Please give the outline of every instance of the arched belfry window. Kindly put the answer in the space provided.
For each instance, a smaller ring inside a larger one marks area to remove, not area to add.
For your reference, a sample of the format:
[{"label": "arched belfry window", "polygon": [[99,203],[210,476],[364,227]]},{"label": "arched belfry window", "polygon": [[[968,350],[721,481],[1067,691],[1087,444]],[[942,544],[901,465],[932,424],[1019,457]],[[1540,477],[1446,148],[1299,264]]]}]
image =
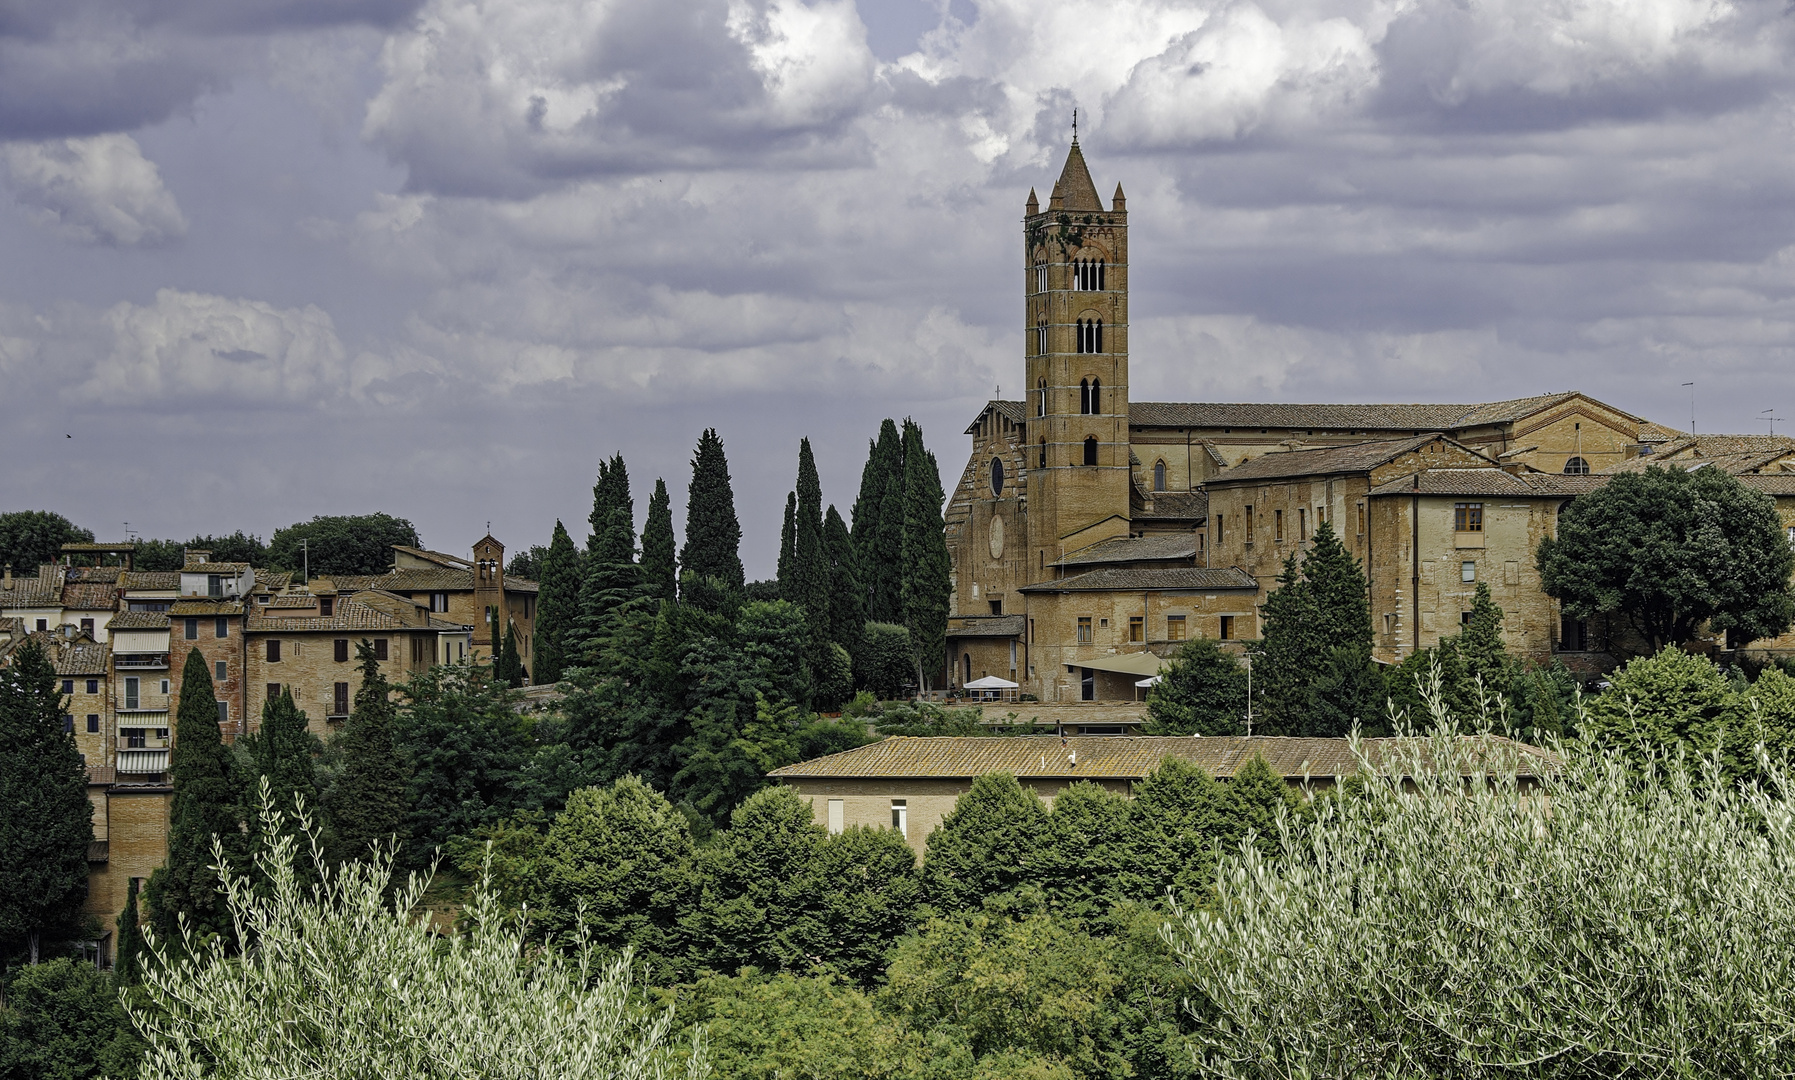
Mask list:
[{"label": "arched belfry window", "polygon": [[1081,354],[1088,353],[1099,353],[1103,352],[1102,335],[1102,319],[1078,319],[1076,323],[1076,352]]},{"label": "arched belfry window", "polygon": [[1045,316],[1039,316],[1035,328],[1035,350],[1037,355],[1045,355],[1048,350],[1048,324]]},{"label": "arched belfry window", "polygon": [[1047,467],[1047,445],[1044,437],[1039,440],[1039,450],[1038,467],[1044,469]]},{"label": "arched belfry window", "polygon": [[1101,259],[1078,259],[1073,262],[1074,288],[1079,291],[1101,291],[1105,289],[1105,261]]},{"label": "arched belfry window", "polygon": [[1089,399],[1089,413],[1098,414],[1102,412],[1101,399],[1101,384],[1099,379],[1092,378]]},{"label": "arched belfry window", "polygon": [[1044,417],[1046,413],[1047,389],[1047,381],[1043,378],[1038,380],[1037,389],[1038,394],[1037,407],[1037,417]]},{"label": "arched belfry window", "polygon": [[1036,263],[1034,267],[1034,290],[1037,294],[1048,292],[1048,266],[1044,260]]},{"label": "arched belfry window", "polygon": [[1081,379],[1080,386],[1080,414],[1089,414],[1093,411],[1091,405],[1091,387],[1088,379]]},{"label": "arched belfry window", "polygon": [[1160,460],[1155,463],[1153,471],[1153,491],[1163,493],[1166,489],[1166,466],[1164,460]]},{"label": "arched belfry window", "polygon": [[1567,461],[1563,468],[1563,473],[1570,475],[1588,475],[1591,470],[1587,461],[1579,456],[1574,456]]},{"label": "arched belfry window", "polygon": [[1083,458],[1085,466],[1094,466],[1098,464],[1098,442],[1095,436],[1088,436],[1084,441],[1084,454]]}]

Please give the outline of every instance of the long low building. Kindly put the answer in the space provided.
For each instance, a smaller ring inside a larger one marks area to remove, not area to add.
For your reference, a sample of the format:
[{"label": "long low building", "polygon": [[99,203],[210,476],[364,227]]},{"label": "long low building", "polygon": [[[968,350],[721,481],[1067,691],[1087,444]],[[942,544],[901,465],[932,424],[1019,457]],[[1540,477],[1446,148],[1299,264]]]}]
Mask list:
[{"label": "long low building", "polygon": [[[1010,773],[1049,803],[1067,785],[1086,780],[1125,796],[1167,757],[1182,759],[1225,782],[1257,755],[1289,783],[1321,790],[1361,771],[1347,738],[1154,736],[897,737],[773,770],[767,775],[793,788],[810,802],[816,821],[835,834],[851,826],[896,827],[920,855],[929,836],[980,775]],[[1512,760],[1522,780],[1534,780],[1555,770],[1557,758],[1548,751],[1500,737],[1481,737],[1489,749],[1487,760]],[[1395,739],[1366,739],[1363,744],[1374,761]]]}]

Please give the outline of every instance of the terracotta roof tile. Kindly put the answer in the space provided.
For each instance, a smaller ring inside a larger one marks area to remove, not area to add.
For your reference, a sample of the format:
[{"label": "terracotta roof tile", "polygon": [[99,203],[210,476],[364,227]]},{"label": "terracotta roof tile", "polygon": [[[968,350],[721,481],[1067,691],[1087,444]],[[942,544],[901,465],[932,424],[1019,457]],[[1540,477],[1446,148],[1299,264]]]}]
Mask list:
[{"label": "terracotta roof tile", "polygon": [[1138,521],[1168,520],[1189,521],[1206,521],[1208,498],[1207,493],[1201,490],[1186,492],[1150,492],[1144,494],[1152,509],[1137,512],[1133,518]]},{"label": "terracotta roof tile", "polygon": [[1121,537],[1103,541],[1067,555],[1051,566],[1058,567],[1085,566],[1150,561],[1191,560],[1195,558],[1197,547],[1195,535],[1190,533],[1139,537]]},{"label": "terracotta roof tile", "polygon": [[163,612],[126,612],[116,614],[107,624],[107,631],[168,629],[170,625],[170,616]]},{"label": "terracotta roof tile", "polygon": [[96,643],[91,638],[83,636],[71,641],[55,630],[30,633],[10,643],[3,652],[8,657],[27,641],[34,641],[42,647],[59,676],[105,676],[109,667],[109,650],[107,645]]},{"label": "terracotta roof tile", "polygon": [[256,632],[290,632],[374,630],[395,631],[423,628],[409,625],[392,615],[345,597],[336,603],[335,614],[329,617],[308,617],[300,616],[271,618],[252,613],[246,620],[246,630]]},{"label": "terracotta roof tile", "polygon": [[1519,477],[1492,467],[1469,469],[1431,469],[1390,481],[1372,490],[1370,494],[1374,496],[1423,494],[1428,495],[1456,495],[1502,497],[1535,497],[1543,493]]},{"label": "terracotta roof tile", "polygon": [[65,585],[62,591],[62,605],[65,609],[83,611],[103,611],[116,609],[118,600],[116,586],[108,583],[79,583]]},{"label": "terracotta roof tile", "polygon": [[241,602],[233,600],[187,599],[174,601],[167,612],[172,616],[230,616],[243,614],[244,607]]},{"label": "terracotta roof tile", "polygon": [[[1019,736],[1015,737],[893,737],[858,748],[773,770],[768,776],[779,778],[931,778],[968,779],[994,772],[1007,772],[1021,779],[1139,779],[1152,771],[1164,757],[1173,756],[1200,766],[1213,777],[1226,778],[1259,754],[1275,773],[1288,778],[1334,778],[1358,773],[1359,767],[1346,738],[1105,736]],[[1543,750],[1491,736],[1490,744],[1514,750],[1523,760],[1537,763],[1533,776],[1553,768],[1557,760]],[[1375,760],[1394,740],[1363,740],[1368,754]]]},{"label": "terracotta roof tile", "polygon": [[954,638],[983,637],[1018,637],[1023,634],[1025,626],[1025,616],[1019,615],[1001,616],[950,616],[946,637]]},{"label": "terracotta roof tile", "polygon": [[194,562],[189,561],[184,565],[181,572],[190,574],[197,573],[227,575],[238,575],[250,570],[252,565],[247,562],[228,562],[216,561]]},{"label": "terracotta roof tile", "polygon": [[119,588],[127,590],[160,591],[178,591],[180,584],[180,575],[178,571],[136,571],[121,574],[118,581]]},{"label": "terracotta roof tile", "polygon": [[446,568],[436,569],[420,569],[397,569],[378,575],[338,575],[328,579],[339,593],[348,593],[371,589],[391,591],[471,591],[474,587],[473,571]]},{"label": "terracotta roof tile", "polygon": [[1746,487],[1773,495],[1795,495],[1795,473],[1748,474],[1739,476],[1736,478]]},{"label": "terracotta roof tile", "polygon": [[259,606],[268,609],[314,608],[318,606],[318,598],[310,594],[297,593],[272,596],[267,603]]},{"label": "terracotta roof tile", "polygon": [[1270,453],[1243,462],[1210,478],[1208,485],[1217,485],[1237,481],[1253,481],[1348,473],[1364,473],[1441,437],[1437,432],[1403,439],[1371,442]]},{"label": "terracotta roof tile", "polygon": [[1022,587],[1018,591],[1027,593],[1083,592],[1088,591],[1213,591],[1258,588],[1257,581],[1250,575],[1235,567],[1220,568],[1100,569],[1053,581],[1042,582]]},{"label": "terracotta roof tile", "polygon": [[14,577],[12,590],[0,589],[0,608],[29,607],[61,607],[62,583],[60,574],[32,578]]},{"label": "terracotta roof tile", "polygon": [[1328,404],[1135,402],[1130,405],[1130,424],[1144,426],[1292,429],[1339,431],[1450,431],[1462,428],[1512,422],[1577,396],[1573,391],[1483,404]]},{"label": "terracotta roof tile", "polygon": [[70,567],[66,569],[66,581],[72,583],[116,583],[123,571],[121,567],[113,566],[101,566],[99,567]]}]

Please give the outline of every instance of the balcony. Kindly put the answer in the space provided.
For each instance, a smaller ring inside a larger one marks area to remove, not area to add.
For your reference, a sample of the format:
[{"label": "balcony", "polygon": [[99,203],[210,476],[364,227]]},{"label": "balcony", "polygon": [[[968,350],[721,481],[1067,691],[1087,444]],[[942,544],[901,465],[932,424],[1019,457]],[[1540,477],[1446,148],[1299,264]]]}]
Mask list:
[{"label": "balcony", "polygon": [[114,661],[115,668],[121,670],[166,670],[169,666],[169,653],[158,654],[128,654],[116,655]]},{"label": "balcony", "polygon": [[117,772],[120,776],[128,774],[135,775],[164,773],[168,768],[170,751],[166,748],[152,749],[126,749],[122,748],[117,751]]}]

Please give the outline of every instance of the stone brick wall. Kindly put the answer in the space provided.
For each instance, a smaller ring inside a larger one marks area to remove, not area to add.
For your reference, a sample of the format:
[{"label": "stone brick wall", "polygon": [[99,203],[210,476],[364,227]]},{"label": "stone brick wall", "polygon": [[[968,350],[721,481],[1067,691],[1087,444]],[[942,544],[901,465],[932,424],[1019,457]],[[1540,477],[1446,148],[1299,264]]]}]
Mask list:
[{"label": "stone brick wall", "polygon": [[96,797],[95,836],[107,842],[108,861],[90,864],[89,889],[82,911],[99,921],[103,936],[114,932],[116,921],[127,900],[129,880],[134,877],[144,881],[165,862],[172,788],[164,785],[116,785],[91,788]]},{"label": "stone brick wall", "polygon": [[[261,711],[268,697],[268,687],[276,683],[292,692],[299,707],[307,714],[310,729],[322,738],[339,728],[348,715],[335,712],[335,684],[344,682],[350,703],[361,684],[355,644],[363,639],[387,642],[388,658],[379,665],[383,675],[396,686],[433,663],[437,637],[435,630],[411,630],[356,631],[352,630],[257,630],[252,636],[248,667],[252,717],[249,730],[259,730]],[[281,641],[280,661],[269,661],[267,643],[271,640]],[[335,641],[347,641],[347,660],[336,660]],[[421,658],[414,655],[414,641],[423,649]]]}]

